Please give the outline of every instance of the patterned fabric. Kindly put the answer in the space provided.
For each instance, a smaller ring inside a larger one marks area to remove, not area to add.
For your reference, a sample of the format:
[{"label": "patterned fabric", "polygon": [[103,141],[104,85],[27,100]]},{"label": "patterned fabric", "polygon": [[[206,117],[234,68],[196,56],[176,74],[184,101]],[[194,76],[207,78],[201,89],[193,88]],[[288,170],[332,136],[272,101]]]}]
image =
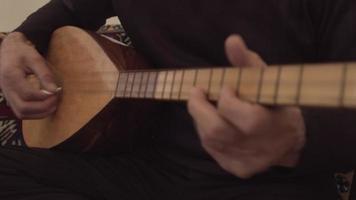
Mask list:
[{"label": "patterned fabric", "polygon": [[[24,144],[23,140],[22,135],[20,132],[20,123],[14,116],[11,110],[7,105],[6,101],[3,95],[0,90],[0,146],[21,146]],[[5,33],[0,33],[0,45],[2,40],[6,35]]]},{"label": "patterned fabric", "polygon": [[347,173],[339,173],[335,175],[336,182],[337,184],[337,188],[339,192],[339,200],[346,200],[350,199],[350,192],[354,192],[355,193],[356,191],[351,191],[351,186],[353,182],[354,174],[355,176],[354,172],[351,172]]},{"label": "patterned fabric", "polygon": [[[21,124],[19,120],[16,120],[10,109],[7,105],[4,96],[0,93],[0,146],[15,146],[13,145],[20,146],[24,146],[24,143],[21,131]],[[121,25],[107,25],[99,29],[98,33],[102,34],[115,39],[130,46],[132,45],[131,41],[125,32],[125,31]],[[353,176],[353,172],[345,174],[345,173],[340,174],[336,174],[335,177],[337,184],[337,188],[339,192],[340,196],[339,195],[339,200],[348,200],[349,198],[350,190]],[[6,33],[0,33],[0,44],[3,37],[5,37]]]},{"label": "patterned fabric", "polygon": [[124,43],[129,46],[132,46],[132,44],[131,40],[127,34],[126,33],[124,29],[121,25],[108,25],[101,27],[98,31],[98,33],[101,34],[108,36],[117,40]]}]

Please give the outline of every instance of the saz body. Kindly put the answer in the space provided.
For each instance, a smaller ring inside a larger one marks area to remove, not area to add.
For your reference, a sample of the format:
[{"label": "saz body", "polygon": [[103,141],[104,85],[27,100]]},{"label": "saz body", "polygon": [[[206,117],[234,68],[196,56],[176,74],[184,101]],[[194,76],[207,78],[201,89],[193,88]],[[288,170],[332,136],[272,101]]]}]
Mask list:
[{"label": "saz body", "polygon": [[[138,127],[145,122],[146,117],[144,113],[148,114],[151,107],[150,102],[125,102],[125,100],[118,101],[115,97],[117,82],[120,70],[131,69],[144,69],[146,65],[144,61],[135,52],[132,48],[126,47],[112,42],[96,34],[73,27],[64,27],[54,32],[50,43],[47,60],[51,65],[60,85],[64,88],[60,96],[60,101],[56,113],[47,118],[39,120],[23,120],[22,127],[25,142],[29,147],[36,148],[51,148],[69,151],[81,152],[92,151],[124,150],[130,147],[130,143],[133,139],[133,133],[138,131]],[[148,111],[138,115],[137,110],[144,110]]]}]

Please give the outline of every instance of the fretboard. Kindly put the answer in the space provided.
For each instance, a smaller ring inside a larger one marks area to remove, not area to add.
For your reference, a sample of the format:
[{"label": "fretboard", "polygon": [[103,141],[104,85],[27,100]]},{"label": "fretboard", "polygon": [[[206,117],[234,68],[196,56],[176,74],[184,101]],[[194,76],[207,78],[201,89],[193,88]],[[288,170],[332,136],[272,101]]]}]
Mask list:
[{"label": "fretboard", "polygon": [[234,68],[230,67],[220,68],[205,68],[173,70],[129,71],[120,72],[116,94],[116,98],[139,98],[165,100],[182,101],[189,99],[190,90],[194,87],[199,87],[205,90],[209,99],[213,101],[218,100],[221,89],[226,85],[234,89],[239,97],[250,102],[268,105],[288,105],[320,107],[343,107],[356,108],[356,63],[339,63],[335,64],[318,64],[298,65],[272,66],[265,68]]}]

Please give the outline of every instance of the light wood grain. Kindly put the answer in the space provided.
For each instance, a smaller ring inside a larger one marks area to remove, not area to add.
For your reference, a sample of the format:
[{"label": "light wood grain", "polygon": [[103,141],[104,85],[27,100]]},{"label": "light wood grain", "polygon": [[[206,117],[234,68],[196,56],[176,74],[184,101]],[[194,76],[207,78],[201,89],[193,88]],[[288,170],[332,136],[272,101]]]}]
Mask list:
[{"label": "light wood grain", "polygon": [[340,105],[340,94],[342,86],[342,74],[343,66],[337,67],[333,65],[329,65],[325,64],[322,68],[311,65],[305,65],[304,70],[300,98],[300,104],[305,104],[311,106],[324,106],[328,107],[336,106]]},{"label": "light wood grain", "polygon": [[48,148],[55,146],[69,138],[80,129],[112,100],[114,97],[118,75],[118,71],[115,66],[96,42],[87,34],[83,31],[79,29],[71,27],[66,27],[56,31],[51,42],[48,59],[51,64],[55,66],[63,89],[60,100],[60,103],[55,114],[50,117],[40,120],[27,120],[23,121],[23,131],[25,142],[29,147]]},{"label": "light wood grain", "polygon": [[196,76],[197,70],[193,69],[194,70],[185,70],[184,73],[183,81],[180,95],[180,99],[178,100],[187,100],[189,98],[190,92],[194,85],[194,81]]},{"label": "light wood grain", "polygon": [[[155,99],[162,100],[188,100],[190,91],[194,87],[198,87],[204,90],[210,100],[218,100],[222,87],[227,86],[233,88],[241,99],[256,103],[268,105],[287,105],[302,106],[325,107],[356,107],[356,63],[332,63],[330,64],[309,64],[297,65],[271,66],[267,68],[234,68],[230,67],[220,68],[210,68],[194,69],[154,71],[148,72],[158,74],[157,80],[148,81],[149,85],[139,86],[132,86],[131,80],[127,85],[130,87],[150,87],[149,93],[154,94]],[[137,95],[126,95],[125,98],[137,98]],[[128,76],[131,77],[137,72],[130,72]],[[135,82],[135,84],[147,84],[144,82]],[[150,98],[151,94],[145,97]]]}]

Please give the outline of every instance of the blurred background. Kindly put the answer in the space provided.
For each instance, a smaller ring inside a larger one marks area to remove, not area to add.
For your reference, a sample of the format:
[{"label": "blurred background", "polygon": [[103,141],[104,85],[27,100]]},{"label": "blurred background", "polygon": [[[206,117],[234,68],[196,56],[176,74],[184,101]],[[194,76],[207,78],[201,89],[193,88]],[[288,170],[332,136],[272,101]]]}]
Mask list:
[{"label": "blurred background", "polygon": [[10,31],[14,29],[22,23],[22,22],[28,15],[36,10],[42,6],[46,3],[50,1],[48,0],[0,0],[0,32],[5,32]]},{"label": "blurred background", "polygon": [[[11,31],[21,24],[26,18],[27,16],[48,2],[50,1],[48,0],[0,0],[0,32],[6,32]],[[109,24],[112,24],[117,23],[117,18],[113,18],[108,21]]]}]

